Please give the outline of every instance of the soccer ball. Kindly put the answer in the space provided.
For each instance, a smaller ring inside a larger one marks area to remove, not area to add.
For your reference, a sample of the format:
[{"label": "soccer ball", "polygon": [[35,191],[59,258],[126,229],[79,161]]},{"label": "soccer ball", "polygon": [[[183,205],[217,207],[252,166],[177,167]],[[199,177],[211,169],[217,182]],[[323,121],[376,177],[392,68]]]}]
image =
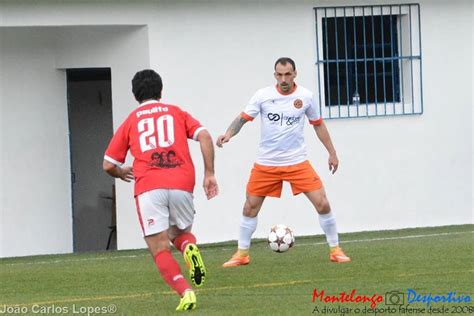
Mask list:
[{"label": "soccer ball", "polygon": [[269,234],[268,239],[268,243],[270,248],[274,251],[280,253],[288,251],[294,244],[295,240],[292,230],[285,225],[280,224],[272,227]]}]

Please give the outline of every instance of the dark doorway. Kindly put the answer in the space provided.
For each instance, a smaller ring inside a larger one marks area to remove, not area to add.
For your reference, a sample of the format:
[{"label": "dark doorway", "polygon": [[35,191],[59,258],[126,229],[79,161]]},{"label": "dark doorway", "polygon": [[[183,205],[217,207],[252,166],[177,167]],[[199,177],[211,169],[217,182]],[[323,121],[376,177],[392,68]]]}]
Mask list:
[{"label": "dark doorway", "polygon": [[67,90],[70,139],[73,222],[73,236],[74,252],[95,251],[109,249],[116,249],[115,218],[115,200],[114,179],[103,172],[102,167],[104,152],[113,133],[111,86],[111,68],[87,68],[85,69],[67,69]]}]

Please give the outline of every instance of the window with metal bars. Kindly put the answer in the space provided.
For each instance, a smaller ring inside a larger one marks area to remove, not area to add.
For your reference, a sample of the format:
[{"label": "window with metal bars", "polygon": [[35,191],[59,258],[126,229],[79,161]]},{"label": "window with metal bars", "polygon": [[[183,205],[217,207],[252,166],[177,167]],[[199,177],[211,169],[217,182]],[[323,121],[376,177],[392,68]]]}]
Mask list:
[{"label": "window with metal bars", "polygon": [[423,113],[420,14],[420,8],[418,4],[398,5],[351,6],[343,7],[315,7],[317,52],[317,74],[321,112],[325,118],[339,118],[362,117],[419,114]]}]

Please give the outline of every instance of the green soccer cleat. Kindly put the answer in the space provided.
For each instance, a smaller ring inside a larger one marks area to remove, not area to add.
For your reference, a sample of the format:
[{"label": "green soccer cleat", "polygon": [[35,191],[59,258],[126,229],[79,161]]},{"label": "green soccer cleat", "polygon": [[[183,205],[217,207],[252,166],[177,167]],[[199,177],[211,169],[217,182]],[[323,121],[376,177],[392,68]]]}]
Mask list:
[{"label": "green soccer cleat", "polygon": [[184,258],[187,265],[189,269],[190,278],[194,286],[200,287],[204,284],[206,276],[206,269],[203,262],[200,252],[198,248],[195,244],[191,243],[186,246],[184,253]]},{"label": "green soccer cleat", "polygon": [[180,301],[179,305],[177,306],[176,311],[180,311],[191,310],[196,308],[196,297],[194,291],[190,290],[186,290],[183,296]]}]

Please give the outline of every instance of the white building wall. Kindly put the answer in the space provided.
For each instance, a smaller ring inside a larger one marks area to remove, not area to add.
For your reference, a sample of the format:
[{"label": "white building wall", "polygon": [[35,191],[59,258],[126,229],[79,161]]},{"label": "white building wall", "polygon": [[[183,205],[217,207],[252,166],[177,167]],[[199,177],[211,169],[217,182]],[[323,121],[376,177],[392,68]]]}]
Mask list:
[{"label": "white building wall", "polygon": [[[326,121],[339,154],[341,166],[336,175],[330,175],[327,169],[327,154],[308,126],[306,135],[311,160],[324,180],[333,209],[336,213],[340,232],[456,224],[472,222],[472,184],[469,173],[456,165],[472,166],[472,148],[462,145],[471,143],[472,136],[471,105],[473,96],[469,93],[473,75],[461,65],[472,65],[472,37],[453,36],[453,29],[465,29],[470,33],[472,7],[469,1],[448,3],[438,2],[421,2],[424,99],[425,112],[422,116]],[[177,83],[165,85],[165,98],[186,106],[209,127],[214,137],[224,132],[232,120],[243,108],[257,88],[273,84],[273,63],[279,56],[291,56],[296,60],[299,73],[297,82],[316,92],[314,6],[319,4],[304,2],[295,3],[271,2],[262,1],[251,4],[210,2],[185,10],[189,3],[180,7],[172,5],[162,7],[157,23],[150,23],[150,37],[151,65],[163,73],[165,80]],[[199,211],[195,226],[196,233],[208,241],[235,239],[238,234],[238,223],[245,195],[245,186],[251,166],[256,156],[259,132],[258,120],[247,125],[223,150],[217,149],[216,162],[217,174],[221,187],[221,195],[214,201],[205,201],[198,186],[196,200]],[[269,199],[264,204],[255,237],[264,237],[271,225],[282,222],[293,227],[297,234],[304,235],[322,233],[313,209],[303,196],[293,198],[287,185],[282,199]],[[320,5],[354,4],[343,1],[329,1]],[[456,54],[446,62],[450,50]],[[163,41],[168,44],[162,48],[159,42]],[[185,21],[176,26],[174,20]],[[358,2],[370,5],[370,0]]]},{"label": "white building wall", "polygon": [[[3,119],[4,115],[3,102],[3,97],[1,97],[3,94],[3,88],[2,79],[0,79],[0,162],[1,160],[0,167],[0,222],[4,222],[4,214],[3,216],[4,210],[3,206],[4,196],[4,178],[3,174],[4,162],[3,164],[4,159],[3,155],[4,151],[3,144]],[[3,58],[0,57],[0,73],[4,73],[3,66]],[[0,224],[0,237],[3,241],[3,224]],[[0,52],[2,52],[3,42],[0,31]],[[0,241],[0,253],[3,253],[3,242]]]},{"label": "white building wall", "polygon": [[[472,223],[472,217],[472,139],[472,20],[473,10],[471,1],[421,1],[424,107],[424,114],[419,116],[326,121],[340,158],[340,170],[333,176],[327,170],[327,154],[308,126],[306,134],[310,159],[324,181],[341,232]],[[3,26],[21,25],[145,24],[148,29],[149,65],[160,73],[164,80],[163,101],[181,105],[201,120],[215,138],[224,131],[257,89],[273,83],[273,63],[279,56],[290,56],[296,60],[298,71],[298,83],[316,92],[314,5],[353,5],[354,1],[220,1],[211,1],[159,1],[129,4],[104,2],[100,5],[87,3],[65,4],[55,0],[32,6],[30,1],[5,1],[0,6],[0,20]],[[259,125],[257,121],[248,124],[224,149],[216,149],[216,173],[222,193],[214,200],[206,201],[201,187],[202,163],[197,144],[192,144],[198,179],[195,193],[197,214],[194,230],[202,243],[236,239],[247,179],[257,152]],[[281,199],[268,199],[263,207],[255,237],[264,237],[271,225],[281,222],[291,226],[298,236],[321,233],[315,212],[303,196],[293,197],[286,185]],[[118,181],[118,239],[120,249],[143,247],[134,209],[131,186]],[[127,100],[134,98],[124,85],[122,90],[113,87],[115,129],[130,109],[129,103],[116,103],[118,93]],[[136,68],[118,79],[129,81]],[[379,4],[369,0],[356,2],[360,4]],[[2,74],[2,83],[12,88]],[[135,57],[130,54],[125,65]],[[62,49],[69,49],[70,41]]]},{"label": "white building wall", "polygon": [[2,87],[1,100],[1,134],[2,144],[0,169],[2,174],[1,227],[1,241],[0,256],[4,257],[54,252],[63,253],[72,251],[72,232],[70,186],[67,108],[64,103],[66,96],[66,82],[64,73],[55,69],[54,46],[54,33],[26,28],[0,29],[2,45],[0,54],[3,66],[0,81]]},{"label": "white building wall", "polygon": [[[474,43],[474,6],[471,6],[471,54],[472,58],[471,67],[471,100],[474,100],[474,82],[473,78],[474,70],[474,53],[473,49]],[[471,155],[470,153],[471,159],[471,201],[474,196],[474,170],[472,158],[474,155],[474,138],[472,128],[474,121],[474,111],[471,106],[471,113],[472,117],[471,124]],[[471,204],[472,208],[474,209],[474,204],[472,201]],[[471,209],[471,219],[473,214]],[[472,105],[474,102],[471,102]]]},{"label": "white building wall", "polygon": [[[4,66],[1,77],[2,95],[2,150],[1,243],[0,257],[19,256],[23,255],[73,252],[69,134],[66,91],[66,77],[64,69],[71,68],[108,67],[112,68],[112,80],[114,123],[117,127],[136,103],[130,93],[130,79],[138,68],[148,68],[147,27],[96,27],[92,26],[82,27],[71,26],[62,28],[52,27],[14,27],[0,28],[2,42],[1,59]],[[135,234],[139,227],[134,220],[131,225],[123,225],[118,241],[128,240],[126,233],[130,228]],[[122,193],[118,200],[119,209],[133,209],[133,204],[124,208],[122,198],[131,196]],[[135,47],[143,47],[137,52]]]}]

